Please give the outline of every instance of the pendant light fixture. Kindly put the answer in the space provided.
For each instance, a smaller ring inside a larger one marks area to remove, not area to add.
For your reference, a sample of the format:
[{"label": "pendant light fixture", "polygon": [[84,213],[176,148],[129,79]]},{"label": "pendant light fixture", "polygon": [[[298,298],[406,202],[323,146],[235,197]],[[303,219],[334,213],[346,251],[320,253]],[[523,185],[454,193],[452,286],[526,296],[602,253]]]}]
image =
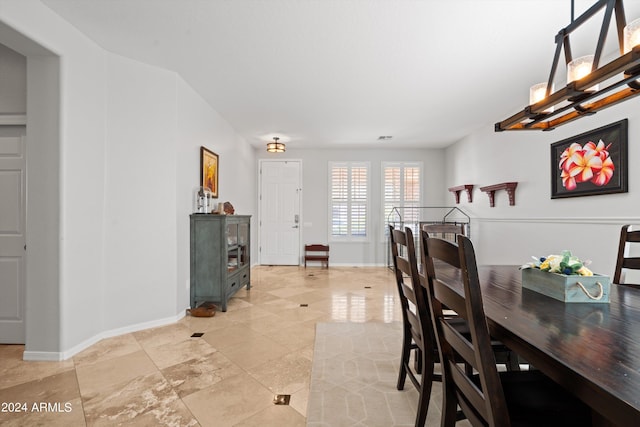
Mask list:
[{"label": "pendant light fixture", "polygon": [[[495,124],[495,131],[516,130],[550,130],[586,115],[591,115],[605,108],[636,96],[640,94],[640,18],[627,25],[624,11],[623,0],[599,0],[574,21],[574,0],[572,0],[572,19],[570,24],[559,31],[555,38],[556,49],[548,81],[533,86],[530,90],[530,104],[520,112],[502,121]],[[596,47],[595,54],[573,59],[569,35],[604,8],[605,12]],[[620,55],[610,62],[602,66],[599,65],[611,19],[614,14]],[[567,85],[554,92],[554,81],[560,59],[560,55],[563,50],[567,69]]]},{"label": "pendant light fixture", "polygon": [[283,143],[278,142],[280,138],[278,137],[273,137],[274,141],[275,142],[271,142],[267,143],[267,147],[266,151],[272,153],[282,153],[286,151],[285,144]]}]

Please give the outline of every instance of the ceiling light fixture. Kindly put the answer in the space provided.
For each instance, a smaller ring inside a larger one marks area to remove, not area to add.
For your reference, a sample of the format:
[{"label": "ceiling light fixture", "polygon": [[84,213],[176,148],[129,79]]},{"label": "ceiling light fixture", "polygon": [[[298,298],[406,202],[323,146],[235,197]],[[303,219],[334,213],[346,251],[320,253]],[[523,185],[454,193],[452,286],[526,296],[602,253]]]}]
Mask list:
[{"label": "ceiling light fixture", "polygon": [[[627,25],[622,0],[600,0],[574,21],[574,0],[572,0],[571,24],[559,31],[555,38],[556,49],[548,81],[534,86],[530,90],[530,104],[517,114],[495,124],[495,132],[510,130],[550,130],[586,115],[591,115],[600,110],[636,96],[640,94],[640,25],[640,18]],[[571,49],[569,35],[606,6],[604,17],[594,55],[573,59]],[[599,68],[599,64],[612,16],[615,12],[616,26],[620,56]],[[563,48],[567,70],[567,85],[554,93],[554,80]]]},{"label": "ceiling light fixture", "polygon": [[286,151],[285,145],[284,143],[280,143],[278,142],[280,138],[278,137],[273,137],[274,141],[275,142],[271,142],[267,143],[267,150],[265,151],[272,153],[281,153]]}]

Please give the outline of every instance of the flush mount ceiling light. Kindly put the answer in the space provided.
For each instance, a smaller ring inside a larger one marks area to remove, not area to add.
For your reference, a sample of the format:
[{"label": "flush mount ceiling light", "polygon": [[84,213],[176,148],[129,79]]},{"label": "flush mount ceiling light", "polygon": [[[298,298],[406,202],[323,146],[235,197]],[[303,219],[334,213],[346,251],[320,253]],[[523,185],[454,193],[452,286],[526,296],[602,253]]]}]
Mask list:
[{"label": "flush mount ceiling light", "polygon": [[[575,20],[573,19],[574,1],[572,0],[572,19],[570,24],[559,31],[555,38],[556,49],[548,81],[534,86],[530,89],[530,104],[520,112],[502,121],[495,124],[495,131],[516,130],[550,130],[586,115],[591,115],[605,108],[631,98],[640,94],[640,25],[640,18],[627,25],[622,0],[599,0],[589,9]],[[604,16],[594,56],[572,58],[569,35],[606,6]],[[599,68],[599,64],[612,16],[615,12],[616,26],[620,56]],[[562,49],[567,67],[567,85],[554,93],[554,81]]]},{"label": "flush mount ceiling light", "polygon": [[278,137],[273,137],[274,141],[275,142],[271,142],[267,143],[267,147],[266,151],[268,152],[275,153],[281,153],[286,151],[284,142],[283,144],[278,142],[280,138]]}]

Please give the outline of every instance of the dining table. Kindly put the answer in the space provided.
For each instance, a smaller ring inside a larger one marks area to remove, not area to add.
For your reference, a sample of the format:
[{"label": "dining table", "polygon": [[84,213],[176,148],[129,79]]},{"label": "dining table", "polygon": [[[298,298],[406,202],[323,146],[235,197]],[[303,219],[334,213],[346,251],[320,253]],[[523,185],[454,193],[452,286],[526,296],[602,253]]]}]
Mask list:
[{"label": "dining table", "polygon": [[[479,266],[478,270],[481,284],[485,313],[491,334],[518,354],[524,362],[541,371],[581,399],[593,409],[594,425],[613,426],[640,426],[640,288],[611,284],[609,302],[578,303],[564,302],[522,287],[520,266]],[[439,274],[439,278],[446,279],[447,274]]]}]

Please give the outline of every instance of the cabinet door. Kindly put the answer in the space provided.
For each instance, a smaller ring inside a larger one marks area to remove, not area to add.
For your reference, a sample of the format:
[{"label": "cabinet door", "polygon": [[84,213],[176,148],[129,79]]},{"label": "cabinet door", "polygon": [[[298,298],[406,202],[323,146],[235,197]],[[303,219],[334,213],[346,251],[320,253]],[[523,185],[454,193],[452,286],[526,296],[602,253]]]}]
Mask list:
[{"label": "cabinet door", "polygon": [[230,274],[237,270],[240,265],[240,252],[238,243],[239,239],[238,228],[238,222],[228,222],[226,229],[227,253],[227,272]]},{"label": "cabinet door", "polygon": [[220,254],[223,250],[222,244],[220,222],[203,219],[194,220],[193,226],[192,241],[192,265],[194,269],[191,273],[193,278],[192,283],[194,295],[198,299],[203,298],[207,298],[219,301],[222,295],[221,278],[221,267]]},{"label": "cabinet door", "polygon": [[250,240],[249,231],[249,222],[238,224],[238,238],[239,266],[241,267],[249,263],[249,238]]}]

